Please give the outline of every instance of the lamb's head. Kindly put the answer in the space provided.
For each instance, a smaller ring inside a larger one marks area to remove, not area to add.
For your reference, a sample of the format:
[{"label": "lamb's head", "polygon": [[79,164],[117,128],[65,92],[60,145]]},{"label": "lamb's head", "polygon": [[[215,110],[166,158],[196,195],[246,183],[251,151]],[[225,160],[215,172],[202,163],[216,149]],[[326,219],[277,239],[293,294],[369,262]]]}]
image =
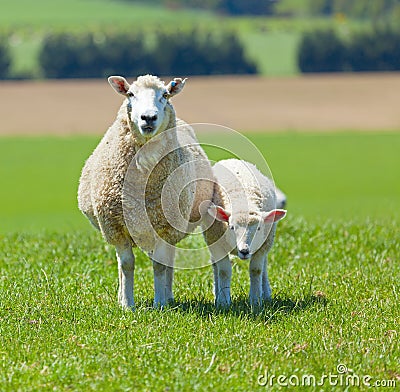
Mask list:
[{"label": "lamb's head", "polygon": [[209,214],[219,221],[227,223],[227,229],[225,233],[225,239],[228,243],[231,249],[237,249],[237,253],[240,259],[250,259],[253,254],[263,245],[267,238],[273,224],[286,216],[286,210],[280,209],[276,209],[266,212],[258,212],[254,213],[244,212],[236,212],[232,214],[220,206],[212,205],[208,210]]},{"label": "lamb's head", "polygon": [[133,132],[138,132],[147,139],[168,128],[175,125],[175,113],[173,107],[169,101],[171,97],[179,93],[183,89],[186,79],[175,78],[166,86],[158,77],[150,75],[145,75],[137,78],[135,82],[130,85],[125,78],[118,76],[111,76],[107,79],[116,92],[126,97],[127,110],[131,127]]}]

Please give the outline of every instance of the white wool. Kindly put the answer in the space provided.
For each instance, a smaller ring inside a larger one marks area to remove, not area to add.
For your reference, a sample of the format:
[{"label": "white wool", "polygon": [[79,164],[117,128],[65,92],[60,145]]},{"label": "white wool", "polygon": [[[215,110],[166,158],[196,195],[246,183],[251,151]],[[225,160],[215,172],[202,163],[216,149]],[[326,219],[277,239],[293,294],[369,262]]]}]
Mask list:
[{"label": "white wool", "polygon": [[[211,214],[203,221],[204,237],[211,254],[211,260],[214,270],[214,284],[216,305],[225,306],[230,305],[230,284],[232,271],[229,254],[238,255],[250,261],[250,300],[253,305],[259,305],[262,300],[270,299],[271,293],[267,272],[267,255],[273,244],[277,225],[267,217],[278,220],[287,212],[283,210],[276,210],[276,192],[273,182],[261,173],[253,164],[237,159],[227,159],[214,164],[213,171],[216,182],[213,195],[213,203],[215,207],[209,210]],[[222,220],[218,220],[217,207],[222,209]],[[280,213],[280,218],[275,218],[275,214],[271,215],[271,211]]]},{"label": "white wool", "polygon": [[[85,164],[81,175],[78,192],[78,203],[80,209],[94,226],[100,230],[105,240],[116,247],[119,272],[119,302],[125,307],[134,307],[133,290],[134,257],[131,246],[137,246],[147,251],[153,260],[155,289],[155,305],[162,306],[172,299],[172,269],[166,266],[173,266],[174,252],[173,246],[186,235],[182,224],[175,228],[171,217],[181,214],[185,223],[196,221],[199,215],[199,207],[202,201],[211,199],[213,190],[212,183],[206,181],[183,188],[184,183],[190,183],[200,176],[212,177],[212,172],[205,153],[199,145],[192,129],[181,120],[177,120],[174,109],[168,98],[180,92],[186,81],[176,78],[167,86],[157,77],[150,75],[140,76],[131,86],[123,77],[109,77],[110,84],[116,91],[126,97],[119,111],[116,119]],[[140,110],[146,110],[146,101],[154,111],[158,109],[154,140],[146,144],[150,138],[140,129],[141,113],[134,113],[135,108],[145,106]],[[175,192],[165,193],[161,204],[162,191],[168,177],[184,163],[189,163],[180,177],[180,187],[179,212]],[[177,137],[176,124],[185,137]],[[137,96],[130,96],[127,90],[136,92]],[[172,150],[164,159],[165,149]],[[146,193],[141,192],[145,184]],[[149,177],[150,168],[154,168]],[[165,243],[173,245],[168,247]]]},{"label": "white wool", "polygon": [[213,167],[213,172],[219,186],[221,195],[225,207],[231,214],[233,209],[237,213],[246,213],[250,214],[262,211],[268,211],[275,208],[276,198],[272,181],[260,173],[256,166],[248,162],[236,159],[230,159],[218,162]]},{"label": "white wool", "polygon": [[165,89],[165,85],[157,76],[146,74],[148,75],[139,76],[135,82],[134,85],[137,89],[148,88],[158,89],[161,90]]}]

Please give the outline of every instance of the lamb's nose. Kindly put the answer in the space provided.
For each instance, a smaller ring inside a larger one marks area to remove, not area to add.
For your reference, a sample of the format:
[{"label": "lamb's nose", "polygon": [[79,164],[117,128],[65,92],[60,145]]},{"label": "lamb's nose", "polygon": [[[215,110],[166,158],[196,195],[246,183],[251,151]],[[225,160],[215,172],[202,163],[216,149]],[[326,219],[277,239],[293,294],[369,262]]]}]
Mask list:
[{"label": "lamb's nose", "polygon": [[141,119],[144,121],[149,124],[156,121],[157,119],[157,114],[143,114],[142,116],[141,114]]},{"label": "lamb's nose", "polygon": [[242,255],[247,256],[249,253],[249,249],[250,248],[246,247],[239,250],[239,251]]}]

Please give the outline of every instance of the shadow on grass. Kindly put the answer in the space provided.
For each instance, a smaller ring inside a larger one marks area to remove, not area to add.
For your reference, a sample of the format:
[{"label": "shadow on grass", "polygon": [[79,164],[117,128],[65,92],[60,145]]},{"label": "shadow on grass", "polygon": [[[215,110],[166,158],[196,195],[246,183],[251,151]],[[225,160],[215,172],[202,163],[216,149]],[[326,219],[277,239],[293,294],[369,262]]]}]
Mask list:
[{"label": "shadow on grass", "polygon": [[258,321],[271,322],[279,318],[291,315],[305,310],[314,306],[325,307],[327,303],[326,298],[322,298],[314,295],[309,295],[299,299],[293,299],[281,297],[276,297],[257,308],[252,307],[247,298],[240,298],[232,302],[230,308],[221,308],[215,307],[213,302],[204,299],[189,301],[177,301],[167,309],[170,311],[178,311],[190,313],[195,313],[202,317],[207,318],[211,316],[220,315],[234,316],[240,318],[244,318],[253,319]]}]

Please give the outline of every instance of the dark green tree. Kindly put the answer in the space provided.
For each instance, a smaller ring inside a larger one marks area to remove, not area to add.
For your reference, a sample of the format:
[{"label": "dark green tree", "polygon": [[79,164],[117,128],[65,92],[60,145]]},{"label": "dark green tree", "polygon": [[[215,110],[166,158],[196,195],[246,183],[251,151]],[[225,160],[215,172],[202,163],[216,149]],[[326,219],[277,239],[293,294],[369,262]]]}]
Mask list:
[{"label": "dark green tree", "polygon": [[202,75],[225,74],[247,74],[256,73],[257,69],[254,63],[247,59],[242,45],[235,34],[226,32],[212,33],[194,29],[186,32],[182,31],[173,32],[159,31],[156,35],[156,45],[153,50],[149,65],[150,72],[162,75]]},{"label": "dark green tree", "polygon": [[354,36],[349,46],[349,62],[352,70],[357,72],[362,71],[396,71],[400,70],[400,31],[393,30],[389,28],[385,28],[383,29],[377,29],[371,32],[360,33]]},{"label": "dark green tree", "polygon": [[341,72],[346,69],[347,59],[347,49],[344,43],[333,30],[316,31],[305,33],[300,43],[298,55],[298,65],[300,70],[305,73],[310,72]]},{"label": "dark green tree", "polygon": [[333,11],[334,7],[334,0],[311,0],[310,3],[309,7],[312,14],[321,15],[331,15]]},{"label": "dark green tree", "polygon": [[218,9],[229,14],[234,15],[242,15],[246,14],[251,15],[269,15],[274,13],[275,0],[221,0],[218,5]]},{"label": "dark green tree", "polygon": [[96,78],[103,77],[113,74],[133,75],[143,73],[147,69],[148,55],[147,51],[144,46],[144,40],[142,34],[125,34],[121,33],[113,34],[98,34],[91,33],[72,34],[66,33],[54,34],[45,38],[43,46],[39,56],[39,60],[45,77],[50,78]]},{"label": "dark green tree", "polygon": [[0,40],[0,79],[7,79],[9,76],[10,67],[11,63],[11,55],[6,37],[1,37]]}]

